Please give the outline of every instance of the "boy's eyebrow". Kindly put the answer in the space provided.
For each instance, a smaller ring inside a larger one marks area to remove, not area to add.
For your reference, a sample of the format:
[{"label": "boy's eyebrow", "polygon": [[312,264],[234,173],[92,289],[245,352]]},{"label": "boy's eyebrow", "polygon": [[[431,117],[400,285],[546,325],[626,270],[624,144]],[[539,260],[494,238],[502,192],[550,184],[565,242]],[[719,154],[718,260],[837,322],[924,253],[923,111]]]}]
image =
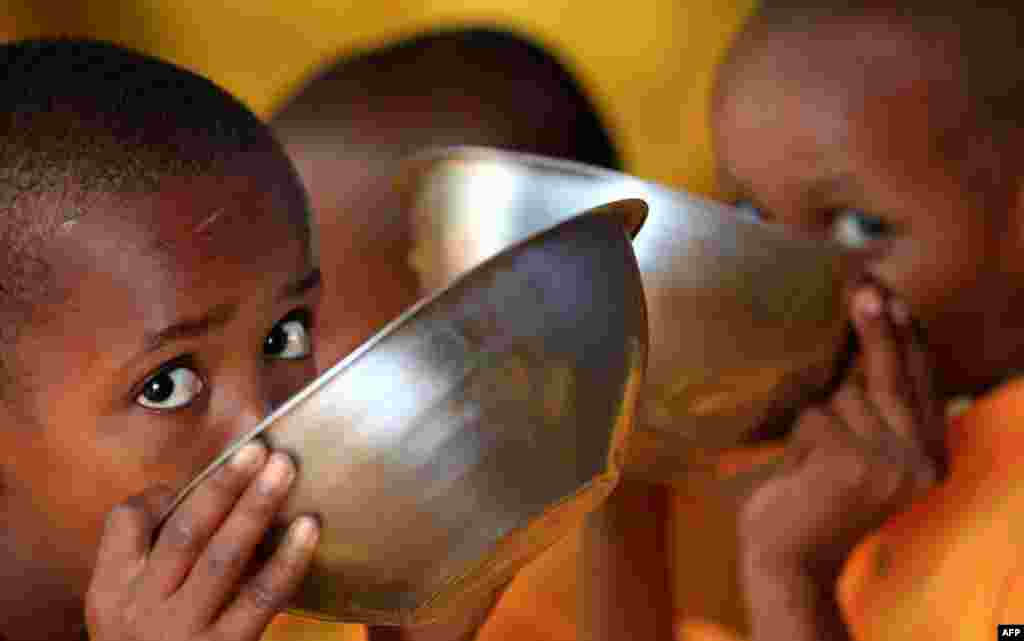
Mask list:
[{"label": "boy's eyebrow", "polygon": [[233,319],[239,309],[236,304],[225,303],[214,307],[209,312],[198,318],[181,320],[155,332],[146,333],[143,343],[143,351],[146,353],[155,351],[172,342],[200,336],[214,328],[223,326]]},{"label": "boy's eyebrow", "polygon": [[321,283],[322,273],[319,268],[314,268],[309,274],[297,281],[290,283],[283,287],[277,298],[280,301],[291,298],[296,298],[313,289]]},{"label": "boy's eyebrow", "polygon": [[[180,320],[156,332],[146,333],[142,350],[146,353],[158,350],[170,343],[189,338],[196,338],[230,322],[237,314],[238,306],[230,302],[213,307],[209,312],[198,318]],[[275,300],[279,301],[299,297],[319,285],[322,277],[321,270],[317,268],[299,280],[288,283],[279,292]]]}]

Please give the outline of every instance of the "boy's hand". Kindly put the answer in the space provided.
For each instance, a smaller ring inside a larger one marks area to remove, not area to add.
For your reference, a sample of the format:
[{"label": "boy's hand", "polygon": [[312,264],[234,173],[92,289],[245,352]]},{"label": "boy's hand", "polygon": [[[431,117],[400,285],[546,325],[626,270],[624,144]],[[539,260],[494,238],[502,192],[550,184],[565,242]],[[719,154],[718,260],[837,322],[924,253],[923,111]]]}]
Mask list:
[{"label": "boy's hand", "polygon": [[943,412],[932,393],[928,360],[904,305],[873,286],[864,286],[853,294],[852,314],[862,348],[859,364],[827,404],[806,410],[799,418],[780,473],[754,491],[741,510],[739,525],[742,554],[742,569],[755,639],[848,639],[834,597],[834,586],[847,557],[860,540],[934,483],[940,474]]},{"label": "boy's hand", "polygon": [[250,575],[250,561],[284,501],[295,474],[294,464],[283,452],[268,456],[265,446],[252,442],[196,489],[168,519],[154,544],[153,537],[159,515],[173,497],[163,488],[154,489],[120,504],[110,513],[100,547],[95,572],[85,600],[89,638],[95,641],[172,641],[200,639],[223,641],[258,640],[271,620],[292,597],[309,566],[318,536],[317,522],[308,517],[298,518],[270,559]]}]

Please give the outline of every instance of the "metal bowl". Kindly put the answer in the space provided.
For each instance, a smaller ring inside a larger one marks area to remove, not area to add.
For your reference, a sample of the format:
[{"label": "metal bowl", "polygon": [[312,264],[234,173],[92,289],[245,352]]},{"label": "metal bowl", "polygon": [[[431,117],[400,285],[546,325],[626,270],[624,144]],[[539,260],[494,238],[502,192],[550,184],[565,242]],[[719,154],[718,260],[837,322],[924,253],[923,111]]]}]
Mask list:
[{"label": "metal bowl", "polygon": [[565,161],[483,148],[461,147],[428,151],[407,161],[400,178],[404,215],[411,217],[414,247],[407,259],[418,275],[424,292],[435,291],[510,244],[596,204],[627,198],[642,198],[649,206],[648,218],[634,243],[648,306],[650,341],[649,367],[638,414],[636,435],[631,439],[626,475],[664,483],[708,480],[713,454],[775,432],[764,427],[784,423],[792,412],[827,387],[848,355],[850,332],[840,288],[856,261],[843,245],[800,237],[780,226],[758,222],[729,207],[611,171]]},{"label": "metal bowl", "polygon": [[375,624],[414,624],[442,618],[461,607],[476,604],[574,527],[609,494],[617,481],[646,363],[647,327],[642,287],[630,240],[643,222],[645,207],[641,201],[625,201],[589,211],[515,244],[456,280],[433,297],[421,301],[324,374],[235,443],[179,494],[175,505],[246,442],[257,437],[294,455],[300,472],[283,514],[283,523],[306,511],[320,513],[324,527],[314,561],[293,611],[322,619]]}]

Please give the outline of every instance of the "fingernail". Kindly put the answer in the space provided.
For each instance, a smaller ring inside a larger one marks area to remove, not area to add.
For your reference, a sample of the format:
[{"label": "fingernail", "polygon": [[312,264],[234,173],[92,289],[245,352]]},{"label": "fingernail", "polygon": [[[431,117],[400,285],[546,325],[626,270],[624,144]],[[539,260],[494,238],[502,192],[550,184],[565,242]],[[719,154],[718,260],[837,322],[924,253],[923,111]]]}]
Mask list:
[{"label": "fingernail", "polygon": [[291,526],[288,535],[288,546],[296,549],[300,549],[313,546],[317,541],[319,534],[319,529],[317,521],[313,517],[304,515],[296,519]]},{"label": "fingernail", "polygon": [[899,326],[907,326],[910,322],[910,314],[908,306],[900,299],[894,298],[889,301],[889,315],[893,323]]},{"label": "fingernail", "polygon": [[259,441],[250,441],[243,446],[240,450],[236,452],[231,461],[231,465],[237,469],[245,469],[257,463],[262,456],[263,446]]},{"label": "fingernail", "polygon": [[877,291],[872,288],[865,288],[856,293],[854,299],[854,309],[858,314],[867,319],[873,320],[879,318],[882,313],[882,301]]},{"label": "fingernail", "polygon": [[280,452],[274,452],[271,456],[269,461],[260,476],[259,485],[259,489],[264,493],[270,493],[291,482],[294,477],[294,469],[287,454]]}]

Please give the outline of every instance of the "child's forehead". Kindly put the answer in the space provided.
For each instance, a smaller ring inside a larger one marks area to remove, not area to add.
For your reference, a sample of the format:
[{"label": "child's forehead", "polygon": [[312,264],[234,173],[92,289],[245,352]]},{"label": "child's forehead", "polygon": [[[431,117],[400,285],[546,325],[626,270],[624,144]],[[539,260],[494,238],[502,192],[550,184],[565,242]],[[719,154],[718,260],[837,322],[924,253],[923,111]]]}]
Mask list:
[{"label": "child's forehead", "polygon": [[735,127],[739,118],[746,128],[773,128],[788,136],[811,135],[818,144],[838,146],[838,142],[875,145],[878,138],[916,138],[927,128],[930,136],[937,129],[958,124],[957,116],[965,112],[969,101],[950,47],[930,42],[906,26],[876,18],[840,20],[821,19],[805,30],[751,26],[738,40],[726,62],[720,69],[712,115],[714,127]]},{"label": "child's forehead", "polygon": [[761,205],[778,209],[808,211],[856,200],[863,207],[886,208],[877,202],[882,192],[898,195],[914,185],[927,184],[944,193],[953,187],[949,177],[959,170],[955,154],[943,153],[936,144],[959,145],[969,132],[959,118],[969,101],[953,69],[945,63],[947,52],[931,49],[901,27],[882,23],[853,24],[837,22],[824,23],[808,32],[749,30],[739,41],[720,73],[712,116],[716,150],[726,188],[760,199]]},{"label": "child's forehead", "polygon": [[907,91],[923,83],[963,88],[958,75],[958,52],[953,37],[926,38],[905,24],[880,17],[820,19],[802,29],[784,29],[754,26],[745,31],[735,48],[732,61],[722,69],[721,84],[725,91],[747,91],[750,87],[770,83],[784,83],[788,92],[807,95],[828,94],[846,102],[851,109],[871,99],[880,99]]},{"label": "child's forehead", "polygon": [[59,279],[71,283],[90,271],[122,274],[127,277],[185,284],[202,281],[209,270],[235,263],[247,269],[259,270],[266,257],[297,240],[305,244],[308,240],[304,203],[286,187],[267,182],[262,176],[241,173],[232,175],[210,175],[162,178],[159,188],[150,193],[96,194],[87,197],[82,207],[85,213],[72,223],[58,230],[47,257]]}]

